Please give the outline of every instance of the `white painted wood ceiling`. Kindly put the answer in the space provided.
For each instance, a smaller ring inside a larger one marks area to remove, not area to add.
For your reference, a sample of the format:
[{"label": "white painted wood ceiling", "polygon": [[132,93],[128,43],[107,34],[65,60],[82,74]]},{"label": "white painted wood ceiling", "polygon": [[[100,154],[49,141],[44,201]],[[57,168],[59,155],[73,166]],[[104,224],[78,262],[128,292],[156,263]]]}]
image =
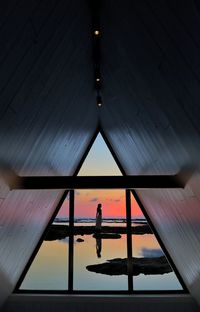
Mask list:
[{"label": "white painted wood ceiling", "polygon": [[[200,193],[199,189],[200,147],[200,18],[200,1],[190,0],[102,0],[101,15],[102,34],[101,43],[101,69],[103,82],[102,91],[103,106],[98,109],[95,98],[92,51],[91,18],[87,1],[49,0],[0,0],[0,164],[10,166],[19,174],[28,175],[72,175],[75,171],[99,123],[100,123],[122,166],[127,174],[173,174],[184,168],[191,169],[193,173],[184,190],[141,190],[138,194],[192,295],[200,304]],[[10,191],[2,179],[0,187],[0,277],[5,282],[0,284],[0,297],[3,301],[12,291],[22,271],[52,214],[62,193],[57,191]]]}]

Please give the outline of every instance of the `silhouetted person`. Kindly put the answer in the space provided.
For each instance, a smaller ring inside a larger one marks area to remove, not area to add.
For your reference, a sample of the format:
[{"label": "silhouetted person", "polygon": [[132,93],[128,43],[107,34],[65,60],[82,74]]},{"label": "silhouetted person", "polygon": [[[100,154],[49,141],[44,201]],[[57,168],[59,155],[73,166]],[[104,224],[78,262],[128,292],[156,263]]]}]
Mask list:
[{"label": "silhouetted person", "polygon": [[96,238],[96,249],[97,257],[100,258],[101,256],[102,242],[100,241],[102,241],[100,237],[98,238]]},{"label": "silhouetted person", "polygon": [[99,203],[97,207],[96,216],[96,228],[95,226],[96,231],[100,232],[101,231],[102,219],[102,208],[101,210],[102,205]]}]

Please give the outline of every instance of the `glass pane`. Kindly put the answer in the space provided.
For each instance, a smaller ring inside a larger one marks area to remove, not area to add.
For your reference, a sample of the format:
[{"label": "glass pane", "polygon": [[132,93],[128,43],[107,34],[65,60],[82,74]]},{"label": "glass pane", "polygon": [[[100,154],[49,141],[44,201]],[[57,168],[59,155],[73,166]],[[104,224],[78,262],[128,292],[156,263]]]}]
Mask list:
[{"label": "glass pane", "polygon": [[[82,190],[75,193],[75,232],[76,234],[74,238],[74,290],[127,290],[128,286],[127,275],[122,272],[123,261],[119,259],[127,258],[126,225],[125,192],[122,190]],[[101,202],[102,218],[102,223],[100,229],[95,230],[96,222],[97,205]]]},{"label": "glass pane", "polygon": [[107,146],[101,134],[99,133],[96,138],[96,139],[91,148],[80,170],[78,175],[83,176],[99,176],[108,175],[106,176],[113,175],[121,175],[121,173]]},{"label": "glass pane", "polygon": [[[135,268],[135,272],[133,278],[133,286],[134,290],[182,290],[182,287],[167,260],[155,236],[151,231],[146,220],[139,207],[133,195],[131,197],[132,227],[132,236],[132,253],[134,258]],[[141,266],[146,264],[147,267],[145,272],[141,268]]]},{"label": "glass pane", "polygon": [[69,202],[68,197],[63,204],[59,212],[52,225],[49,227],[48,232],[40,248],[27,273],[24,280],[21,285],[20,289],[25,290],[68,290],[68,238]]}]

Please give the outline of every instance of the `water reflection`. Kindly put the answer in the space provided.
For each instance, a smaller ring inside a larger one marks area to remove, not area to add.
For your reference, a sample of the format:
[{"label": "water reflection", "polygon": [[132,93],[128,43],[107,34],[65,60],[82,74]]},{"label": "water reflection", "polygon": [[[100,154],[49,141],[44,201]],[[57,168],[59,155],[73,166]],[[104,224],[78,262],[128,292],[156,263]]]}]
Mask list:
[{"label": "water reflection", "polygon": [[164,256],[164,254],[162,250],[157,248],[158,249],[153,249],[144,247],[142,248],[141,249],[140,254],[142,257],[151,258]]},{"label": "water reflection", "polygon": [[[74,290],[128,290],[127,267],[127,237],[125,228],[119,227],[122,234],[116,233],[99,233],[94,236],[94,234],[81,234],[84,240],[80,240],[74,239],[74,260],[73,264],[74,280]],[[21,289],[56,290],[68,289],[68,258],[69,237],[60,240],[44,241],[22,284]],[[140,274],[134,277],[134,290],[180,290],[182,288],[173,271],[171,273],[159,275],[150,275]],[[151,234],[135,235],[132,235],[132,243],[133,257],[139,259],[149,259],[152,263],[156,259],[164,255],[154,235]],[[101,265],[105,263],[104,272],[89,271],[88,266]],[[108,263],[115,266],[110,275],[109,269],[106,274],[105,269]],[[86,224],[81,223],[76,225],[86,228]],[[112,228],[117,228],[118,224],[113,223]],[[62,225],[59,231],[63,229]]]},{"label": "water reflection", "polygon": [[102,240],[99,236],[99,238],[96,238],[96,249],[97,257],[100,258],[101,258],[101,254],[102,244]]},{"label": "water reflection", "polygon": [[[134,276],[133,280],[134,284],[134,290],[182,290],[182,287],[177,278],[174,272],[172,271],[166,274],[154,275],[149,275],[141,274],[137,276]],[[153,258],[165,256],[155,236],[153,235],[145,234],[143,235],[132,235],[132,249],[133,257],[143,257]]]},{"label": "water reflection", "polygon": [[127,235],[123,234],[120,239],[103,239],[100,237],[94,238],[93,235],[84,235],[84,243],[74,244],[74,289],[77,290],[128,290],[127,276],[108,276],[101,274],[97,274],[93,272],[88,271],[86,267],[89,265],[98,264],[112,258],[126,257],[126,236]]},{"label": "water reflection", "polygon": [[56,241],[44,241],[29,270],[25,277],[20,289],[37,290],[68,290],[68,240]]}]

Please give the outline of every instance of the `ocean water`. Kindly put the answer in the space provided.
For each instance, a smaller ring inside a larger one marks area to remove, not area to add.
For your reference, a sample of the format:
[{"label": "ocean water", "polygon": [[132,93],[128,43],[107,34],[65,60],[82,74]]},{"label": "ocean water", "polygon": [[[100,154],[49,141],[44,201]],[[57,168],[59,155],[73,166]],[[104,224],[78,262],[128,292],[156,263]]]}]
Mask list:
[{"label": "ocean water", "polygon": [[[127,258],[127,238],[126,234],[121,234],[121,238],[97,239],[90,235],[74,235],[74,242],[73,265],[73,289],[79,291],[90,291],[94,290],[99,291],[103,290],[105,291],[128,290],[128,279],[127,275],[111,275],[92,272],[88,271],[87,266],[104,263],[110,260],[118,258]],[[64,240],[44,241],[29,270],[20,288],[20,289],[37,290],[68,290],[68,272],[69,240],[67,236]],[[181,290],[182,288],[174,272],[157,275],[147,275],[141,274],[138,276],[133,276],[133,286],[134,290]],[[134,257],[158,257],[164,255],[154,235],[152,234],[145,234],[143,235],[132,235],[132,253]],[[111,226],[121,226],[125,227],[126,223],[121,219],[115,220],[111,218],[106,220],[105,219],[103,224]],[[83,226],[94,225],[94,219],[87,220],[85,219],[77,219],[76,226]],[[146,220],[133,220],[133,225],[144,224]],[[66,224],[68,220],[63,221],[57,219],[55,224]],[[80,237],[83,241],[79,242],[76,240]]]},{"label": "ocean water", "polygon": [[[103,218],[102,220],[104,224],[108,223],[119,224],[126,224],[126,218],[116,218],[112,217],[114,218]],[[94,225],[96,221],[96,219],[94,218],[85,218],[77,217],[79,218],[74,218],[74,223],[81,224],[79,223],[83,223],[85,224],[90,223],[90,225]],[[68,224],[69,222],[69,218],[63,217],[56,217],[53,223],[56,224]],[[146,219],[141,217],[142,218],[132,218],[131,222],[133,223],[131,224],[138,224],[136,223],[143,224],[147,224],[147,223]]]}]

